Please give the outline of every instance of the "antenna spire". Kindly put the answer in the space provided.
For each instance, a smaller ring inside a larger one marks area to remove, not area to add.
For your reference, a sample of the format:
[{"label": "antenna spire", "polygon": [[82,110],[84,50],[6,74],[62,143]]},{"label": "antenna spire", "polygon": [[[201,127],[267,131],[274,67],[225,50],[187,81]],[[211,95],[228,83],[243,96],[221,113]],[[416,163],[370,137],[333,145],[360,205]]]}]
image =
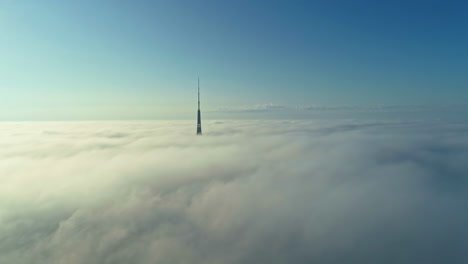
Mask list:
[{"label": "antenna spire", "polygon": [[198,76],[198,105],[197,122],[197,135],[202,135],[201,121],[200,104],[200,81]]},{"label": "antenna spire", "polygon": [[200,111],[200,81],[198,76],[198,108]]}]

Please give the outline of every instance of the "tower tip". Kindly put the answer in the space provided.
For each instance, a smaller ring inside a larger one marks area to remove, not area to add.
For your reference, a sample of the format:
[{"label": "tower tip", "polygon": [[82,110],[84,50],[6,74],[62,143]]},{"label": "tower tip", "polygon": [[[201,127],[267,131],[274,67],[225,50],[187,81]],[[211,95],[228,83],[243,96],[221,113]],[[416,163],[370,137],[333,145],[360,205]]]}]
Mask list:
[{"label": "tower tip", "polygon": [[198,105],[197,122],[197,135],[201,135],[202,134],[201,121],[200,104],[200,81],[198,76]]}]

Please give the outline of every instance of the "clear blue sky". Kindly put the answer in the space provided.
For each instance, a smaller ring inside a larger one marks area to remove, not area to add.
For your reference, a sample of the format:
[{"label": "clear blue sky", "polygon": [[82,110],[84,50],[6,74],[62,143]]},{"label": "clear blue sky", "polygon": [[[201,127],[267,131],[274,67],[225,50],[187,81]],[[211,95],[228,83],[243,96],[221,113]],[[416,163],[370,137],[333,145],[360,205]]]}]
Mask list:
[{"label": "clear blue sky", "polygon": [[0,120],[99,119],[151,119],[194,118],[196,103],[196,78],[200,76],[202,83],[202,108],[208,112],[221,108],[230,108],[269,103],[288,106],[305,105],[381,105],[468,104],[468,1],[351,1],[347,0],[299,1],[222,1],[218,0],[200,1],[61,0],[0,0]]}]

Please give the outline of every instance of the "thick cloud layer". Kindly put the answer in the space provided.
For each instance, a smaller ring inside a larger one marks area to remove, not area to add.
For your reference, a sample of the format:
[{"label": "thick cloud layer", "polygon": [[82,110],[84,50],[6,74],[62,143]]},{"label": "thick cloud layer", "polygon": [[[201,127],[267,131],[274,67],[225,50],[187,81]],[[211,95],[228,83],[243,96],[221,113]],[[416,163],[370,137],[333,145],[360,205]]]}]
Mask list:
[{"label": "thick cloud layer", "polygon": [[466,209],[468,198],[468,124],[432,122],[306,121],[213,121],[204,123],[205,136],[194,136],[194,123],[171,122],[2,123],[0,127],[0,264],[80,263],[93,264],[117,263],[399,263],[468,263],[468,213]]}]

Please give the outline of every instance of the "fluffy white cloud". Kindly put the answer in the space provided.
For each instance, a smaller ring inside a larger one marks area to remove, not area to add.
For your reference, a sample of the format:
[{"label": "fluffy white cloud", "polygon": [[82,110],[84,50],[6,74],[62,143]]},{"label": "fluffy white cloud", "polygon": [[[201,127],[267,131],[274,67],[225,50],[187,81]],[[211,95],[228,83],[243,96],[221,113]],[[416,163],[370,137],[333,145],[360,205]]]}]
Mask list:
[{"label": "fluffy white cloud", "polygon": [[0,125],[0,264],[82,263],[91,264],[118,263],[467,263],[468,255],[465,250],[468,243],[468,214],[465,209],[468,196],[468,125],[456,123],[423,123],[344,121],[213,121],[204,123],[205,135],[196,137],[193,122],[162,122],[4,123]]}]

